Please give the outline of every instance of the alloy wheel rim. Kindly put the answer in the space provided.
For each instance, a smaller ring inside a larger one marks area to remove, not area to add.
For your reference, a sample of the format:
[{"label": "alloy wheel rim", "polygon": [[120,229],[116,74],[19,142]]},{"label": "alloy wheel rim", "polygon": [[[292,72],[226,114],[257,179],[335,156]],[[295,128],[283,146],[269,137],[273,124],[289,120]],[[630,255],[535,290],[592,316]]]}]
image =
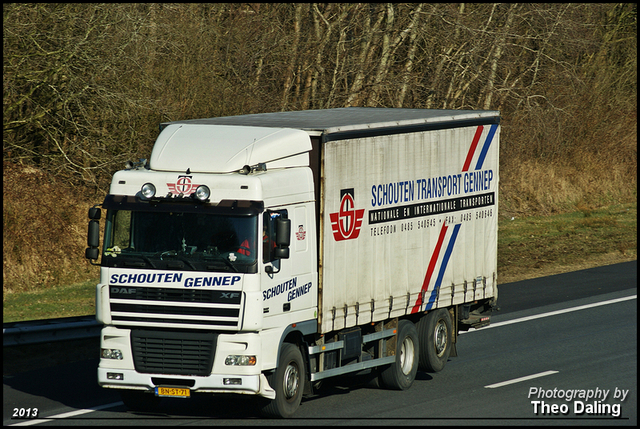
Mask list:
[{"label": "alloy wheel rim", "polygon": [[442,357],[445,351],[447,344],[447,329],[446,324],[443,320],[439,320],[435,327],[434,338],[434,344],[437,356]]},{"label": "alloy wheel rim", "polygon": [[410,373],[413,366],[413,362],[415,350],[414,349],[414,344],[410,337],[406,337],[403,341],[400,351],[400,364],[403,374],[407,375]]},{"label": "alloy wheel rim", "polygon": [[299,378],[299,374],[298,367],[294,363],[290,363],[285,370],[283,387],[284,385],[284,393],[286,398],[289,399],[295,397],[298,390]]}]

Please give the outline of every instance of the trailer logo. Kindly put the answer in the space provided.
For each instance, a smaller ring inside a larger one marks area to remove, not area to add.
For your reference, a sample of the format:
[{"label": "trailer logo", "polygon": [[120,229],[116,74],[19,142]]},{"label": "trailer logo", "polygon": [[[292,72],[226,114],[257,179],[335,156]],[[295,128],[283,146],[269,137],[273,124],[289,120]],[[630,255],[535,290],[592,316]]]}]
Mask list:
[{"label": "trailer logo", "polygon": [[193,193],[200,184],[192,184],[192,176],[180,175],[175,183],[167,183],[168,188],[172,194],[179,194],[181,193],[185,195],[189,195]]},{"label": "trailer logo", "polygon": [[354,194],[354,188],[344,189],[340,191],[341,197],[340,208],[339,212],[329,214],[335,241],[339,241],[351,239],[356,239],[359,235],[365,209],[355,209]]}]

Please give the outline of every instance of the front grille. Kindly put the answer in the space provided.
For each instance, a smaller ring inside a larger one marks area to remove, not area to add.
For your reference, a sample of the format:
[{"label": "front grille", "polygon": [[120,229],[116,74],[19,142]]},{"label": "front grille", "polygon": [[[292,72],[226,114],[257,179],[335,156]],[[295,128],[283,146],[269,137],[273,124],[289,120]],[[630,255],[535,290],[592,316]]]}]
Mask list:
[{"label": "front grille", "polygon": [[121,287],[113,284],[110,288],[110,298],[115,299],[144,300],[149,301],[157,301],[195,303],[213,303],[236,304],[240,304],[240,294],[236,293],[231,293],[225,290],[182,289],[147,287]]},{"label": "front grille", "polygon": [[179,328],[184,326],[199,329],[209,329],[232,330],[239,328],[241,320],[242,292],[230,290],[203,290],[148,287],[124,287],[116,285],[110,285],[109,291],[110,297],[110,307],[112,320],[115,325],[146,327],[154,326]]},{"label": "front grille", "polygon": [[206,376],[211,373],[218,335],[214,333],[172,332],[137,330],[132,330],[131,335],[134,363],[136,370],[141,373],[149,373],[183,375]]},{"label": "front grille", "polygon": [[111,306],[111,310],[115,312],[129,312],[154,314],[174,314],[198,316],[213,316],[237,318],[239,314],[239,308],[219,308],[197,307],[179,307],[156,305],[128,304],[121,304],[113,303]]}]

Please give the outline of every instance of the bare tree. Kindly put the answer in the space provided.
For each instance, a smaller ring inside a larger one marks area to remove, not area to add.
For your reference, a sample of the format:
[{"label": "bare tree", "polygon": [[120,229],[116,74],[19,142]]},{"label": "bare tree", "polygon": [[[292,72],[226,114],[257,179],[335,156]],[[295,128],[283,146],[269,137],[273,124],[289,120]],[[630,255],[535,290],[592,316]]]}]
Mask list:
[{"label": "bare tree", "polygon": [[5,4],[3,34],[3,148],[5,160],[33,163],[68,178],[105,188],[108,175],[127,159],[150,151],[160,121],[195,117],[343,106],[388,106],[426,108],[500,109],[510,125],[546,120],[545,135],[521,149],[536,154],[560,154],[570,146],[574,136],[584,132],[585,122],[598,120],[595,113],[587,119],[584,106],[605,105],[635,111],[637,79],[636,6],[632,4],[337,4],[233,4]]}]

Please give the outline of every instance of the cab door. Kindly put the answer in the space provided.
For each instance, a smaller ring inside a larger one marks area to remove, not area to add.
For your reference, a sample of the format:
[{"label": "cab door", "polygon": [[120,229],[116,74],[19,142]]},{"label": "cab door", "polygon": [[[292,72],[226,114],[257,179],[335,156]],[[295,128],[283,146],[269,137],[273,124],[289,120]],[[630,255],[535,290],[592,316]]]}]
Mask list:
[{"label": "cab door", "polygon": [[[264,327],[274,326],[282,326],[283,322],[295,323],[315,318],[317,309],[317,270],[316,249],[314,237],[315,226],[310,215],[314,207],[302,204],[279,209],[268,209],[263,214],[263,237],[261,281],[263,298],[263,305]],[[288,258],[281,258],[282,252],[277,249],[282,246],[277,243],[279,218],[290,220],[290,225],[288,253]]]}]

